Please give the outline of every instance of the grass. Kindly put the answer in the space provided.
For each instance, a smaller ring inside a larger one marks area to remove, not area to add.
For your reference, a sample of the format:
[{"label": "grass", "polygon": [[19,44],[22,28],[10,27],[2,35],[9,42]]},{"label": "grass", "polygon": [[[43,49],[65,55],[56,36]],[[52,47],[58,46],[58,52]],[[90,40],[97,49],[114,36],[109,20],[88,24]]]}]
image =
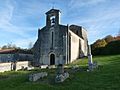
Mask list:
[{"label": "grass", "polygon": [[[76,72],[75,72],[68,68],[66,69],[70,74],[70,78],[69,78],[62,83],[56,84],[54,82],[55,73],[55,69],[49,69],[51,70],[46,69],[42,70],[38,69],[31,71],[20,71],[14,72],[14,71],[2,73],[0,73],[0,90],[120,90],[120,55],[113,55],[111,56],[99,56],[93,57],[93,61],[97,61],[99,65],[99,67],[93,71],[91,72],[86,72],[85,69],[87,69],[87,58],[78,60],[67,66],[69,66],[70,67],[76,65],[77,65],[82,69],[84,70]],[[37,81],[38,82],[29,82],[28,77],[29,74],[32,73],[40,72],[42,71],[47,71],[48,73],[48,77],[42,79]]]}]

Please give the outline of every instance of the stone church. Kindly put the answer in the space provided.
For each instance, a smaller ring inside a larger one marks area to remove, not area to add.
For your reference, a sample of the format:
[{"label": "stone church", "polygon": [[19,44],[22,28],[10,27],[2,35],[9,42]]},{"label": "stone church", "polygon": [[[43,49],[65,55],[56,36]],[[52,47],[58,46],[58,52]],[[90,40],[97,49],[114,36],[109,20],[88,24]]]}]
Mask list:
[{"label": "stone church", "polygon": [[88,46],[87,31],[81,26],[73,25],[67,26],[69,25],[62,25],[59,23],[60,19],[59,14],[60,14],[60,10],[54,9],[52,9],[47,12],[46,13],[46,26],[41,29],[38,29],[38,38],[34,45],[33,49],[34,51],[34,59],[33,63],[37,65],[38,64],[56,65],[61,64],[68,64],[81,57],[86,56],[87,56],[88,50]]}]

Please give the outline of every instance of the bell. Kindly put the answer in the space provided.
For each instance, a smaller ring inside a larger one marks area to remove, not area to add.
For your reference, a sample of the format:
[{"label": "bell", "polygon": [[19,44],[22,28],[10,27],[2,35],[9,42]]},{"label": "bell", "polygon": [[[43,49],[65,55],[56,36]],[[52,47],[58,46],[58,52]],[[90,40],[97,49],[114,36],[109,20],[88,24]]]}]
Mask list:
[{"label": "bell", "polygon": [[52,18],[52,23],[55,23],[55,18]]}]

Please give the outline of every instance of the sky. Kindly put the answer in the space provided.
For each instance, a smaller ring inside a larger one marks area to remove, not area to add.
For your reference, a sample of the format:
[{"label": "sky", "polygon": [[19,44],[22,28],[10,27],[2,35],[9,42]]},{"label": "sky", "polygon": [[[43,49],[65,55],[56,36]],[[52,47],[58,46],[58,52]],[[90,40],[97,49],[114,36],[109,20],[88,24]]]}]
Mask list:
[{"label": "sky", "polygon": [[34,44],[37,39],[38,33],[38,28],[40,28],[44,27],[46,22],[45,23],[46,19],[45,13],[53,7],[56,9],[59,9],[61,12],[60,23],[64,25],[70,24],[69,25],[73,24],[77,25],[82,26],[87,30],[88,34],[88,40],[90,45],[98,39],[100,39],[106,36],[107,35],[113,35],[113,36],[117,35],[117,34],[120,29],[120,0],[0,0],[0,47],[9,43],[16,44],[16,46],[24,48],[28,48],[29,47],[29,43],[31,42]]}]

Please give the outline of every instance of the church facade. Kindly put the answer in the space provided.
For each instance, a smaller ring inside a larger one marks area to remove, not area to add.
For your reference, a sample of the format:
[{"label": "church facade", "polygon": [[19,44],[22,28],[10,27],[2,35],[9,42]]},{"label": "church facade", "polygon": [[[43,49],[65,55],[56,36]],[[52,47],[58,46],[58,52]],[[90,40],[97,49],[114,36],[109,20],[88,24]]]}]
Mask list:
[{"label": "church facade", "polygon": [[42,64],[53,65],[64,64],[68,64],[81,57],[86,56],[87,56],[88,50],[88,46],[87,31],[81,26],[73,25],[67,26],[69,25],[63,25],[59,24],[59,15],[60,11],[56,9],[50,9],[46,14],[46,26],[41,29],[38,29],[38,38],[34,45],[33,49],[34,53],[34,64]]}]

